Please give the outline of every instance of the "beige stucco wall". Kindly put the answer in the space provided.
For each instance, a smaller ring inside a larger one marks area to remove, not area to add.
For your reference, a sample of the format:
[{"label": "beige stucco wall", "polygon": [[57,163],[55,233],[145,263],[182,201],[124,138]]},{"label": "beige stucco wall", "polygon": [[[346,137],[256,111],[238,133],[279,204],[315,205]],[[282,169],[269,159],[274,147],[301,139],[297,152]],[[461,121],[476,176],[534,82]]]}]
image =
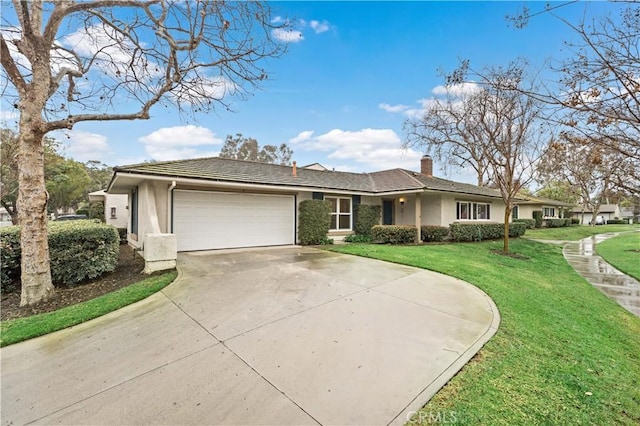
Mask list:
[{"label": "beige stucco wall", "polygon": [[487,222],[502,222],[504,219],[505,207],[506,207],[503,201],[498,199],[489,199],[471,196],[467,196],[463,194],[458,195],[448,194],[443,194],[441,200],[441,208],[442,216],[441,225],[446,226],[457,221],[456,216],[457,201],[482,202],[489,202],[491,206],[490,209],[490,220]]},{"label": "beige stucco wall", "polygon": [[150,234],[167,233],[168,203],[167,205],[169,184],[165,182],[160,182],[144,181],[138,187],[138,232],[136,236],[131,235],[131,223],[130,218],[132,202],[130,192],[127,202],[129,207],[127,215],[127,227],[129,235],[129,243],[135,247],[139,248],[143,248],[145,235]]},{"label": "beige stucco wall", "polygon": [[421,195],[422,207],[422,225],[431,225],[442,226],[442,198],[440,194],[430,194],[426,193]]},{"label": "beige stucco wall", "polygon": [[[126,228],[128,223],[128,212],[127,208],[128,204],[128,199],[127,195],[121,194],[105,194],[104,200],[105,218],[106,223],[114,226],[118,228]],[[112,219],[111,212],[112,207],[116,209],[116,217]]]}]

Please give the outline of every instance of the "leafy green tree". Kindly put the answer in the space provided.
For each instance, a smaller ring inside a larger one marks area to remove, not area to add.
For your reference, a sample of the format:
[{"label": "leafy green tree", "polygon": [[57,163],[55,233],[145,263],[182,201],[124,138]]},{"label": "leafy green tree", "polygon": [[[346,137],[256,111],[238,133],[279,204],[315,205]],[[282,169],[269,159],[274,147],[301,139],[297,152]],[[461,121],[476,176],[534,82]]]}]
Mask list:
[{"label": "leafy green tree", "polygon": [[91,183],[91,179],[85,168],[84,164],[70,159],[62,159],[53,163],[45,172],[45,177],[46,187],[49,195],[48,206],[56,211],[59,209],[64,212],[68,212],[70,208],[74,208],[85,196],[87,188]]},{"label": "leafy green tree", "polygon": [[[0,205],[6,209],[10,216],[13,224],[18,225],[18,214],[17,201],[19,188],[18,181],[18,134],[12,129],[5,128],[0,130]],[[52,175],[51,167],[56,163],[64,159],[57,151],[61,148],[57,140],[46,136],[43,141],[44,147],[44,162],[45,174]]]},{"label": "leafy green tree", "polygon": [[537,196],[553,200],[569,203],[577,203],[579,197],[574,188],[567,181],[561,180],[550,180],[540,189],[536,193]]},{"label": "leafy green tree", "polygon": [[228,135],[222,148],[220,155],[221,158],[235,159],[249,161],[254,161],[264,163],[286,165],[290,165],[293,152],[285,143],[278,146],[274,145],[264,145],[261,149],[256,139],[244,137],[240,132],[234,136]]},{"label": "leafy green tree", "polygon": [[111,179],[113,172],[111,167],[99,161],[91,160],[84,163],[85,168],[91,180],[90,184],[87,187],[86,194],[106,188]]}]

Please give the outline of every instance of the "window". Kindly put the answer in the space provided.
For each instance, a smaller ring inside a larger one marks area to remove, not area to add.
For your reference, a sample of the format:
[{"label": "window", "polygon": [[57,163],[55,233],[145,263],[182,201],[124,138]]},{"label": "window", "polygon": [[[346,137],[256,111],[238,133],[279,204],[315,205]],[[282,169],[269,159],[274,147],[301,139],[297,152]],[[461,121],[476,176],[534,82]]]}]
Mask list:
[{"label": "window", "polygon": [[116,207],[111,207],[110,211],[111,215],[112,220],[113,219],[116,219]]},{"label": "window", "polygon": [[516,204],[516,206],[513,206],[512,210],[511,215],[512,220],[520,218],[519,217],[519,208]]},{"label": "window", "polygon": [[543,216],[546,217],[555,217],[555,208],[551,207],[543,207]]},{"label": "window", "polygon": [[132,190],[131,197],[131,208],[130,206],[131,222],[130,233],[137,235],[138,231],[138,198],[137,187]]},{"label": "window", "polygon": [[332,208],[330,230],[342,230],[346,231],[351,230],[352,207],[351,198],[329,197],[324,198],[330,202]]},{"label": "window", "polygon": [[456,219],[459,220],[490,220],[490,203],[461,202],[457,202]]}]

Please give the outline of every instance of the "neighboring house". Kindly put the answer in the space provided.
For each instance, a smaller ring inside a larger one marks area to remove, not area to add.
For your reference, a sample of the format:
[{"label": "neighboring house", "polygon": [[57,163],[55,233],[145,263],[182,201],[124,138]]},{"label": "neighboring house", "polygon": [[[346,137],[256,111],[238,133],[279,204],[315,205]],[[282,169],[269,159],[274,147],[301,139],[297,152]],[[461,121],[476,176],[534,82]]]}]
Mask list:
[{"label": "neighboring house", "polygon": [[527,195],[522,195],[523,201],[518,201],[517,205],[512,210],[512,219],[533,218],[533,211],[541,211],[544,219],[560,218],[564,217],[564,213],[572,208],[574,204],[538,197]]},{"label": "neighboring house", "polygon": [[0,227],[10,226],[12,225],[12,221],[10,216],[8,212],[5,207],[0,207]]},{"label": "neighboring house", "polygon": [[109,194],[102,190],[88,193],[90,202],[102,202],[104,206],[104,216],[105,222],[118,228],[127,228],[128,220],[128,214],[127,210],[128,202],[128,196],[121,194]]},{"label": "neighboring house", "polygon": [[420,173],[402,169],[394,169],[370,173],[354,173],[330,171],[315,163],[309,167],[284,166],[218,158],[207,158],[116,167],[107,191],[111,194],[129,194],[129,244],[144,250],[147,235],[175,234],[177,251],[188,251],[258,246],[291,245],[297,243],[298,204],[304,200],[323,199],[330,201],[333,210],[329,237],[339,239],[353,232],[354,206],[358,204],[380,205],[382,209],[381,224],[428,225],[447,226],[452,223],[468,221],[499,222],[503,220],[505,207],[498,190],[436,178],[432,175],[433,163],[427,155],[421,161]]},{"label": "neighboring house", "polygon": [[640,214],[634,213],[634,207],[620,207],[620,214],[622,219],[626,219],[630,221],[630,223],[639,223],[640,221]]},{"label": "neighboring house", "polygon": [[[618,219],[622,218],[620,207],[616,204],[602,204],[598,211],[597,216],[602,216],[605,222],[612,219]],[[572,211],[572,217],[579,219],[581,224],[589,225],[592,220],[592,214],[591,209],[587,206],[579,206]]]}]

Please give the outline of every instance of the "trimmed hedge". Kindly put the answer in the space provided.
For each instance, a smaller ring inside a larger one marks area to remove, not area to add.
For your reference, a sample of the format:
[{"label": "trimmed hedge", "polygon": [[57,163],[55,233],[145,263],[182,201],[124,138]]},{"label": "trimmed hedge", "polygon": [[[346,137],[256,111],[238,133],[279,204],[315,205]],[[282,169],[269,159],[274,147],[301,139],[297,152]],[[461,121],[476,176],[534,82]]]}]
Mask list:
[{"label": "trimmed hedge", "polygon": [[371,237],[370,236],[354,234],[352,235],[348,235],[344,237],[344,242],[355,243],[367,243],[371,241]]},{"label": "trimmed hedge", "polygon": [[536,220],[534,219],[529,219],[524,218],[520,219],[515,219],[511,222],[514,223],[523,223],[525,224],[527,229],[533,229],[536,225]]},{"label": "trimmed hedge", "polygon": [[511,223],[509,227],[509,237],[514,238],[518,238],[522,236],[526,233],[527,225],[523,223]]},{"label": "trimmed hedge", "polygon": [[372,241],[379,243],[400,244],[413,243],[417,239],[417,228],[412,225],[375,225],[372,229]]},{"label": "trimmed hedge", "polygon": [[[455,223],[450,225],[450,233],[453,240],[459,242],[466,242],[499,239],[504,237],[504,223]],[[525,234],[526,228],[526,223],[511,223],[509,229],[509,236],[513,238],[519,237]]]},{"label": "trimmed hedge", "polygon": [[532,212],[532,217],[535,221],[535,228],[540,228],[542,227],[543,219],[543,213],[541,210],[537,210]]},{"label": "trimmed hedge", "polygon": [[430,225],[422,225],[421,228],[421,235],[422,241],[427,242],[440,242],[444,240],[449,234],[449,228],[440,226]]},{"label": "trimmed hedge", "polygon": [[572,218],[570,219],[571,221],[571,225],[579,225],[580,223],[580,219],[578,218]]},{"label": "trimmed hedge", "polygon": [[[95,278],[105,273],[113,271],[117,265],[119,253],[119,236],[116,228],[112,226],[85,220],[78,221],[52,222],[48,224],[48,237],[52,280],[54,285],[65,285],[72,286],[86,280]],[[20,227],[13,226],[0,229],[0,244],[1,280],[3,289],[15,282],[19,282],[21,273],[20,262],[21,255],[20,242]]]},{"label": "trimmed hedge", "polygon": [[327,234],[328,234],[331,222],[331,202],[324,200],[304,200],[299,205],[299,240],[302,245],[313,245],[328,244],[328,239]]},{"label": "trimmed hedge", "polygon": [[372,227],[380,223],[381,211],[382,207],[379,205],[371,205],[359,204],[354,207],[355,231],[356,235],[370,237]]},{"label": "trimmed hedge", "polygon": [[566,227],[571,226],[571,219],[557,218],[553,218],[549,219],[545,219],[544,222],[545,226],[549,228],[553,228]]},{"label": "trimmed hedge", "polygon": [[627,224],[629,223],[628,220],[622,219],[610,219],[606,221],[606,224]]}]

